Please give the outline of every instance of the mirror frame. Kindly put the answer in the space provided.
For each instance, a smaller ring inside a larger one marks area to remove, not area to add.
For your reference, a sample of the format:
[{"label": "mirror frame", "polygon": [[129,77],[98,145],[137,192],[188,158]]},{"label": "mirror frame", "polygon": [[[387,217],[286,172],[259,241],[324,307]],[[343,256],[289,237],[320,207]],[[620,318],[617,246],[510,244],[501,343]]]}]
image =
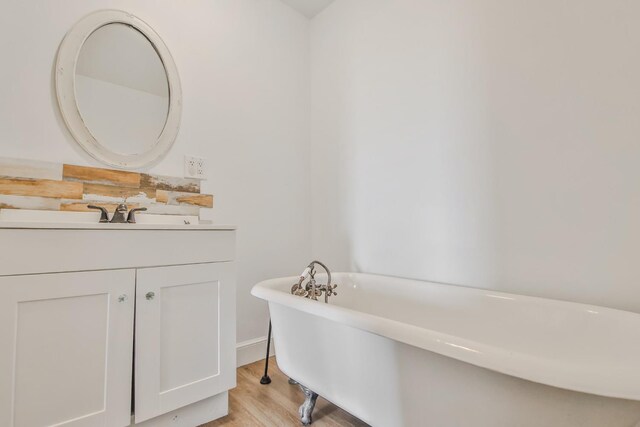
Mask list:
[{"label": "mirror frame", "polygon": [[[58,102],[62,116],[71,134],[84,150],[96,160],[121,169],[139,169],[155,164],[167,154],[175,141],[179,130],[182,110],[182,95],[178,70],[168,48],[157,33],[146,23],[132,14],[119,10],[101,10],[88,15],[77,22],[65,36],[60,46],[56,60],[55,85]],[[80,52],[85,42],[93,32],[102,26],[117,23],[129,25],[139,31],[148,39],[160,58],[166,73],[169,90],[169,105],[167,119],[154,147],[146,152],[130,155],[117,153],[108,149],[95,138],[83,120],[76,100],[75,81],[75,70]]]}]

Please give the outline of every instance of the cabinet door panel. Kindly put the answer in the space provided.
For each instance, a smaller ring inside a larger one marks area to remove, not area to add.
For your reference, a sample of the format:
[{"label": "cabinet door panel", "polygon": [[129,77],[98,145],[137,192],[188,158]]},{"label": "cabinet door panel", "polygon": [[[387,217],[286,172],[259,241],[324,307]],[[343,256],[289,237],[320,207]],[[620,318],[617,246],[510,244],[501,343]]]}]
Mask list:
[{"label": "cabinet door panel", "polygon": [[137,276],[136,347],[135,358],[135,422],[141,422],[225,391],[235,386],[235,288],[232,262],[140,269]]},{"label": "cabinet door panel", "polygon": [[[133,270],[0,277],[0,425],[16,427],[45,426],[53,425],[66,427],[103,426],[127,426],[130,419],[130,406],[135,274]],[[120,296],[126,296],[123,301],[119,301]]]}]

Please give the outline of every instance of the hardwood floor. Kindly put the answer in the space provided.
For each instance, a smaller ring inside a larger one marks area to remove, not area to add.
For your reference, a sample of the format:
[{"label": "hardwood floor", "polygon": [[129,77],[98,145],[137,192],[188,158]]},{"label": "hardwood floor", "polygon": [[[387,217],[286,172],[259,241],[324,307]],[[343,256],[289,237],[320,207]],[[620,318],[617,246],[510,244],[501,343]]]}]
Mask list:
[{"label": "hardwood floor", "polygon": [[[239,368],[237,372],[237,387],[229,392],[230,412],[228,416],[206,424],[200,427],[263,427],[301,426],[298,416],[298,408],[304,400],[303,393],[297,385],[290,385],[286,376],[278,369],[276,361],[272,356],[270,362],[269,373],[272,383],[268,385],[261,385],[259,381],[263,373],[264,362],[261,361]],[[313,416],[313,427],[367,427],[367,424],[359,420],[321,397],[317,401]]]}]

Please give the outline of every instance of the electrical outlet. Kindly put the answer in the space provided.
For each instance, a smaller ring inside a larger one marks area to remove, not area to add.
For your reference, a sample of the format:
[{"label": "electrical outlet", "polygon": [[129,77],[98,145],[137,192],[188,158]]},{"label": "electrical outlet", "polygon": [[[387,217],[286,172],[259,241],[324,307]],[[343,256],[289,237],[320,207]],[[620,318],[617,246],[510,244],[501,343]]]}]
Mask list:
[{"label": "electrical outlet", "polygon": [[191,156],[184,156],[184,178],[191,178],[203,180],[206,180],[207,175],[207,171],[206,162],[204,158],[195,157]]}]

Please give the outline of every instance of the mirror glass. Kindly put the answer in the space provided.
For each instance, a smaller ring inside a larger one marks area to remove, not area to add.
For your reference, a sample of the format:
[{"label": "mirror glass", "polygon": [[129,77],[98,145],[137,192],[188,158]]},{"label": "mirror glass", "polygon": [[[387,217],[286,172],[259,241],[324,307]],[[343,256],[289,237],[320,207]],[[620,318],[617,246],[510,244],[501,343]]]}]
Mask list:
[{"label": "mirror glass", "polygon": [[151,150],[156,145],[166,123],[169,110],[169,87],[166,70],[156,50],[148,38],[134,27],[120,23],[110,23],[99,28],[90,34],[80,49],[75,70],[75,95],[79,112],[85,125],[100,145],[115,153],[126,155],[140,154]]}]

